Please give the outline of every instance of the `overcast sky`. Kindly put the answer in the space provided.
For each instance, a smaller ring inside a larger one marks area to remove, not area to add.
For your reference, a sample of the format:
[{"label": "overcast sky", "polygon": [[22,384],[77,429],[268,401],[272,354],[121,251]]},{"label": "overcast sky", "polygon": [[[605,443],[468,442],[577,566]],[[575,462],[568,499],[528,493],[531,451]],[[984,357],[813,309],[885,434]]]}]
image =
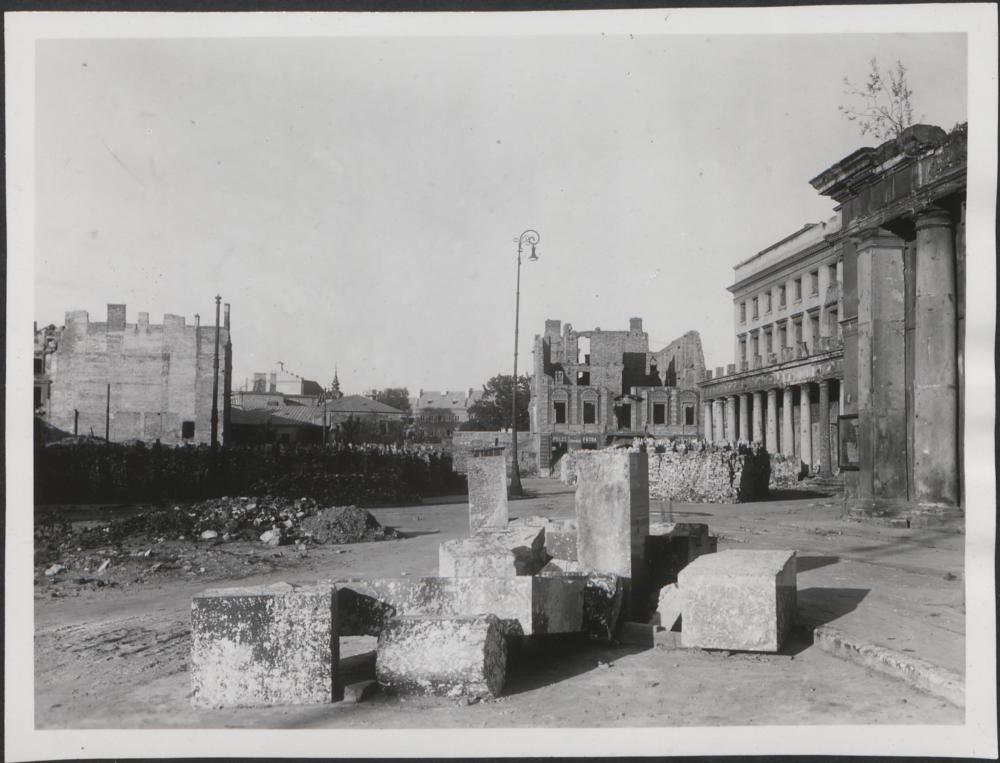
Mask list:
[{"label": "overcast sky", "polygon": [[838,113],[845,74],[861,84],[874,55],[885,68],[900,58],[908,67],[917,119],[949,128],[967,118],[965,35],[636,36],[72,40],[40,41],[36,61],[36,320],[61,325],[66,310],[85,309],[102,321],[109,301],[127,303],[129,323],[143,310],[158,324],[166,311],[213,323],[215,293],[232,304],[235,385],[283,360],[286,368],[327,385],[336,367],[346,393],[387,386],[432,389],[477,387],[512,364],[516,238],[527,227],[540,231],[539,260],[522,268],[520,370],[530,372],[532,339],[550,317],[584,328],[626,329],[630,316],[642,316],[654,351],[691,328],[700,332],[709,367],[732,362],[732,266],[803,225],[830,217],[834,205],[811,189],[808,180],[868,141]]}]

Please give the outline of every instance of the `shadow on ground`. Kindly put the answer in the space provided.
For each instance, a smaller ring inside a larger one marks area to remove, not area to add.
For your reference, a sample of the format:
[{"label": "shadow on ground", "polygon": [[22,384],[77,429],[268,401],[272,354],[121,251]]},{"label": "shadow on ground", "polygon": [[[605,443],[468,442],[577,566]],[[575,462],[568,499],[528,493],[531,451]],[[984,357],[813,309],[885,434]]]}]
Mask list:
[{"label": "shadow on ground", "polygon": [[646,650],[648,647],[619,645],[612,647],[590,640],[583,634],[554,634],[511,640],[508,644],[507,678],[503,691],[504,695],[515,695],[550,685],[610,664],[623,657]]},{"label": "shadow on ground", "polygon": [[782,488],[784,489],[773,489],[769,490],[767,495],[762,497],[751,499],[748,503],[794,500],[813,498],[831,498],[837,494],[832,491],[821,491],[806,489]]},{"label": "shadow on ground", "polygon": [[826,588],[815,587],[797,590],[797,622],[810,629],[829,623],[855,610],[871,590],[866,588]]},{"label": "shadow on ground", "polygon": [[797,572],[800,573],[837,563],[841,559],[837,556],[800,556],[796,556]]},{"label": "shadow on ground", "polygon": [[425,535],[440,534],[440,529],[420,530],[402,530],[398,528],[393,528],[397,534],[402,539],[406,539],[413,538]]}]

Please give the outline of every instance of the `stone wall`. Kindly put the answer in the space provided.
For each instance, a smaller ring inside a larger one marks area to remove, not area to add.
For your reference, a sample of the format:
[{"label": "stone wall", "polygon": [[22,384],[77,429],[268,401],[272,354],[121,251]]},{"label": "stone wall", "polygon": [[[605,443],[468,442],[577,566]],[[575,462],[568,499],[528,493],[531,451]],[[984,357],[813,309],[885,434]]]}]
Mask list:
[{"label": "stone wall", "polygon": [[[728,447],[717,447],[700,444],[693,446],[681,442],[650,440],[645,441],[649,455],[649,482],[650,496],[655,499],[702,503],[738,503],[767,497],[770,478],[770,456],[765,451],[744,446],[735,450]],[[559,479],[566,484],[576,484],[577,460],[587,451],[578,451],[564,455],[558,466]],[[782,478],[787,469],[783,463]],[[639,448],[638,439],[632,449]]]},{"label": "stone wall", "polygon": [[[462,474],[466,472],[466,460],[473,450],[480,450],[498,447],[504,448],[509,475],[511,456],[511,433],[491,431],[457,431],[452,434],[451,455],[455,471]],[[538,474],[536,438],[528,432],[518,432],[518,453],[519,471],[522,476]]]}]

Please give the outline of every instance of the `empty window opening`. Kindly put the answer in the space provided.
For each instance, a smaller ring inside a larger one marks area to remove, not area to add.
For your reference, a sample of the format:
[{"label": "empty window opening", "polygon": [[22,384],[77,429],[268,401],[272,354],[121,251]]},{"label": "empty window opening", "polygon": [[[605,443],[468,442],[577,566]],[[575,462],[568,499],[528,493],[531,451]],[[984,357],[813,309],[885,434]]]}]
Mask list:
[{"label": "empty window opening", "polygon": [[39,374],[43,373],[43,359],[37,356],[34,360],[34,373]]},{"label": "empty window opening", "polygon": [[39,387],[34,387],[34,406],[36,409],[42,406],[42,389]]},{"label": "empty window opening", "polygon": [[620,431],[626,431],[631,429],[631,405],[623,405],[616,409],[616,415],[618,427]]},{"label": "empty window opening", "polygon": [[772,293],[769,291],[764,294],[764,310],[766,314],[772,312]]},{"label": "empty window opening", "polygon": [[793,284],[794,290],[793,295],[795,300],[801,300],[802,296],[802,281],[801,277],[795,279]]},{"label": "empty window opening", "polygon": [[786,303],[786,286],[781,284],[778,288],[778,300],[779,308],[785,307]]},{"label": "empty window opening", "polygon": [[684,419],[685,425],[695,425],[695,408],[691,405],[686,405],[684,408]]},{"label": "empty window opening", "polygon": [[193,438],[195,433],[195,421],[182,421],[182,438],[188,439],[189,438]]},{"label": "empty window opening", "polygon": [[583,424],[592,424],[596,423],[596,405],[592,402],[583,402]]},{"label": "empty window opening", "polygon": [[818,295],[819,291],[819,271],[815,270],[810,273],[811,295]]},{"label": "empty window opening", "polygon": [[741,302],[739,306],[739,314],[741,323],[746,323],[746,302]]},{"label": "empty window opening", "polygon": [[752,300],[752,318],[757,319],[759,315],[758,298],[755,296]]},{"label": "empty window opening", "polygon": [[654,403],[653,408],[653,423],[661,425],[665,423],[666,416],[665,415],[665,404],[661,403]]},{"label": "empty window opening", "polygon": [[562,424],[566,422],[566,402],[554,402],[555,423]]},{"label": "empty window opening", "polygon": [[591,345],[590,337],[584,336],[578,338],[577,347],[578,345],[578,354],[577,363],[583,365],[589,365],[590,361]]},{"label": "empty window opening", "polygon": [[577,374],[577,386],[590,386],[590,372],[578,371]]}]

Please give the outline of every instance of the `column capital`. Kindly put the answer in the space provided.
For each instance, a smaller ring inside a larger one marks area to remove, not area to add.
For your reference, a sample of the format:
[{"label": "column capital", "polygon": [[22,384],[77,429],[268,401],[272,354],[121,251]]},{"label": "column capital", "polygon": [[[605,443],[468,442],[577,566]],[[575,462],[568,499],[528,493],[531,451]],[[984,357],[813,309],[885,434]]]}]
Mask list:
[{"label": "column capital", "polygon": [[918,209],[914,213],[915,227],[918,232],[924,229],[938,227],[953,228],[955,224],[950,214],[944,209],[933,204],[929,204]]},{"label": "column capital", "polygon": [[893,248],[900,249],[904,247],[905,243],[902,239],[883,228],[873,226],[859,229],[850,234],[850,238],[858,252],[873,248]]}]

